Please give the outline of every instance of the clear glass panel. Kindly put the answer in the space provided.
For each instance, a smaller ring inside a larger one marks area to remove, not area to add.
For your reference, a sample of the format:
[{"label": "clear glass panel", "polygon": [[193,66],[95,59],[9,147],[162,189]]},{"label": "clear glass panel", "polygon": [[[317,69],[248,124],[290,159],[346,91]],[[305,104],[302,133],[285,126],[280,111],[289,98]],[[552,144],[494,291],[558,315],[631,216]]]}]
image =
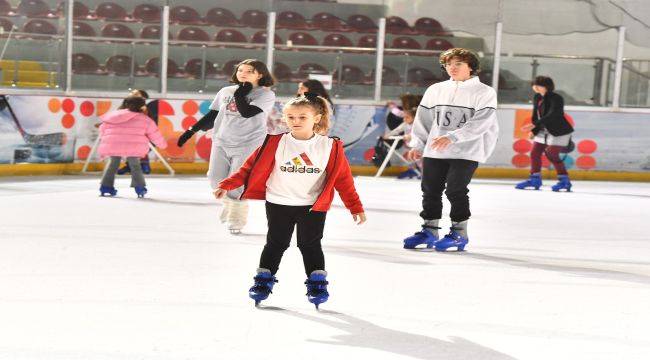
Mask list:
[{"label": "clear glass panel", "polygon": [[483,82],[491,81],[493,36],[496,19],[497,1],[489,0],[481,2],[459,0],[453,1],[440,0],[435,7],[426,2],[415,2],[403,0],[389,2],[388,11],[382,89],[382,99],[396,99],[402,93],[422,94],[432,84],[449,78],[439,64],[439,55],[449,48],[458,47],[470,49],[476,52],[481,60],[482,75],[480,77]]},{"label": "clear glass panel", "polygon": [[228,85],[234,70],[234,65],[244,59],[255,58],[266,62],[265,38],[270,1],[265,0],[241,1],[227,0],[201,3],[187,0],[170,1],[170,33],[169,52],[170,66],[178,70],[169,72],[168,85],[168,92],[180,92],[215,93],[222,87]]},{"label": "clear glass panel", "polygon": [[65,40],[63,36],[65,27],[63,8],[56,0],[45,0],[23,1],[6,1],[5,6],[0,7],[0,47],[2,54],[0,58],[1,86],[19,88],[57,88],[62,86],[64,80]]},{"label": "clear glass panel", "polygon": [[620,105],[627,107],[650,107],[650,56],[646,59],[625,59],[623,67],[623,73],[621,90]]},{"label": "clear glass panel", "polygon": [[376,64],[376,36],[378,19],[384,16],[385,8],[382,1],[367,1],[363,4],[339,3],[335,5],[324,1],[319,2],[275,1],[273,5],[277,14],[274,65],[274,73],[279,83],[276,88],[276,93],[282,97],[296,94],[298,83],[315,76],[327,86],[331,84],[330,95],[334,98],[370,99],[374,97],[374,72]]},{"label": "clear glass panel", "polygon": [[135,3],[125,0],[107,2],[96,0],[81,0],[75,2],[74,13],[74,20],[72,68],[72,88],[76,90],[85,90],[94,89],[112,91],[126,91],[135,88],[160,91],[159,67],[161,51],[160,40],[160,21],[164,0]]}]

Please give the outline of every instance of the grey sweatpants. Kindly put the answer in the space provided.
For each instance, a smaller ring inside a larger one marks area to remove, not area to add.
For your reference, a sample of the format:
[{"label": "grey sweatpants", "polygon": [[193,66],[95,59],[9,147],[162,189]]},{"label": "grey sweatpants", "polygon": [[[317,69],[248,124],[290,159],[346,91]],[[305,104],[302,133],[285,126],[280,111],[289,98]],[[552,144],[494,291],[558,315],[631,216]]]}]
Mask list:
[{"label": "grey sweatpants", "polygon": [[[111,156],[109,162],[105,167],[101,181],[101,186],[114,187],[115,176],[121,161],[121,157],[117,156]],[[131,187],[143,187],[146,185],[142,171],[139,157],[127,157],[126,160],[130,168],[132,181],[131,182]]]},{"label": "grey sweatpants", "polygon": [[[216,145],[214,141],[210,157],[209,168],[207,174],[212,189],[216,190],[219,182],[238,171],[246,160],[262,143],[244,147],[225,147]],[[245,188],[241,187],[226,194],[229,198],[238,200]]]}]

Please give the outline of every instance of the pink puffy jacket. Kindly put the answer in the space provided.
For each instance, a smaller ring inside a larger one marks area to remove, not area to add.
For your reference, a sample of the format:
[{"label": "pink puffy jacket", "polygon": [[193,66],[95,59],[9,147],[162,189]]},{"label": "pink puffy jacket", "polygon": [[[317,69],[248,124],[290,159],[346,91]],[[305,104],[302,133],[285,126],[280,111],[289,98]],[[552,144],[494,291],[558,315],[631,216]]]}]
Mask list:
[{"label": "pink puffy jacket", "polygon": [[141,157],[147,154],[149,150],[149,141],[153,142],[156,146],[162,149],[167,148],[167,143],[163,137],[154,121],[143,113],[132,112],[125,109],[110,112],[101,117],[102,123],[99,128],[101,137],[99,149],[99,153],[102,158],[111,156],[132,157]]}]

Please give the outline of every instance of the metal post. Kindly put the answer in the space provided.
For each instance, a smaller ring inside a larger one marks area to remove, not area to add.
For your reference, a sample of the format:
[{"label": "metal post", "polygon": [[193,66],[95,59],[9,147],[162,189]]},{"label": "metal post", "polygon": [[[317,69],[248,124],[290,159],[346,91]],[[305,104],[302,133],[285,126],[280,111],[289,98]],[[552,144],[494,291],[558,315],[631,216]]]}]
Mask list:
[{"label": "metal post", "polygon": [[205,90],[206,86],[206,70],[207,48],[205,44],[203,44],[202,46],[202,50],[201,77],[201,88],[199,89],[199,93],[201,93]]},{"label": "metal post", "polygon": [[494,48],[494,52],[492,76],[492,87],[498,91],[500,66],[501,50],[502,37],[503,23],[499,21],[496,25],[495,39]]},{"label": "metal post", "polygon": [[135,42],[131,42],[130,56],[131,58],[130,69],[130,73],[128,82],[128,86],[129,92],[134,87],[135,79],[135,67],[136,63],[135,58]]},{"label": "metal post", "polygon": [[170,9],[168,5],[163,6],[163,12],[161,22],[161,45],[160,68],[160,92],[164,98],[167,94],[167,81],[168,59],[168,53],[169,49],[168,45],[169,35],[169,19]]},{"label": "metal post", "polygon": [[275,30],[276,18],[276,12],[270,12],[268,17],[267,28],[267,45],[266,43],[267,51],[267,56],[266,63],[269,70],[273,73],[274,49]]},{"label": "metal post", "polygon": [[599,101],[599,106],[607,106],[607,90],[609,85],[608,80],[608,76],[609,68],[606,63],[606,59],[599,59],[600,78]]},{"label": "metal post", "polygon": [[386,20],[385,18],[379,18],[379,27],[377,35],[376,54],[375,80],[375,84],[374,101],[381,101],[381,91],[383,71],[384,45],[385,42]]},{"label": "metal post", "polygon": [[66,94],[72,90],[72,65],[73,43],[73,28],[74,0],[67,0],[66,13],[66,79],[65,88]]},{"label": "metal post", "polygon": [[619,29],[619,33],[617,51],[616,55],[615,78],[613,98],[612,105],[614,109],[618,109],[620,106],[620,96],[621,92],[622,76],[623,58],[624,52],[625,32],[626,30],[624,26],[620,26]]},{"label": "metal post", "polygon": [[533,58],[533,60],[531,64],[532,70],[532,74],[531,79],[535,79],[537,77],[539,64],[540,63],[536,60],[538,59]]}]

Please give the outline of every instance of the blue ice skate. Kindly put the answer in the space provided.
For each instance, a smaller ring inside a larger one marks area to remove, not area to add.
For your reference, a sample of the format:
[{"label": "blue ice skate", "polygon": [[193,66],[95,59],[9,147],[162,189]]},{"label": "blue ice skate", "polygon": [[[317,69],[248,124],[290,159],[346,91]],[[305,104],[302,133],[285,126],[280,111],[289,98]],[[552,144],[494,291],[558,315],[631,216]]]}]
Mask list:
[{"label": "blue ice skate", "polygon": [[426,229],[428,228],[437,229],[441,229],[438,227],[430,227],[423,224],[422,230],[417,232],[413,235],[408,237],[403,241],[404,243],[403,247],[406,249],[415,249],[419,245],[426,244],[426,248],[433,248],[435,242],[439,240],[439,238]]},{"label": "blue ice skate", "polygon": [[269,270],[263,269],[259,269],[257,274],[254,278],[254,284],[249,290],[249,297],[255,301],[255,306],[258,306],[261,301],[266,300],[271,293],[273,288],[274,284],[278,282],[275,277]]},{"label": "blue ice skate", "polygon": [[327,290],[328,281],[327,283],[326,278],[327,273],[323,270],[316,270],[311,273],[309,277],[305,282],[307,289],[307,296],[309,302],[315,305],[316,309],[318,309],[320,304],[326,302],[330,296]]},{"label": "blue ice skate", "polygon": [[453,228],[451,228],[450,233],[446,235],[440,240],[435,243],[435,251],[445,251],[450,248],[455,247],[457,248],[457,251],[463,251],[468,242],[468,239],[462,236]]},{"label": "blue ice skate", "polygon": [[405,171],[398,174],[397,178],[400,179],[404,179],[409,178],[407,179],[417,178],[421,178],[419,174],[413,169],[409,169]]},{"label": "blue ice skate", "polygon": [[562,190],[566,190],[567,192],[571,192],[572,183],[571,183],[569,178],[568,175],[559,175],[558,178],[558,183],[552,186],[552,191],[557,192],[561,191]]},{"label": "blue ice skate", "polygon": [[129,173],[130,173],[130,168],[127,162],[122,168],[118,169],[117,174],[119,175],[123,175]]},{"label": "blue ice skate", "polygon": [[136,195],[137,193],[138,198],[144,198],[145,194],[148,192],[146,188],[147,187],[141,186],[136,186],[135,189]]},{"label": "blue ice skate", "polygon": [[107,195],[113,197],[111,196],[116,196],[117,192],[117,191],[114,187],[110,186],[105,186],[101,185],[99,191],[100,189],[100,196],[102,196],[102,197]]},{"label": "blue ice skate", "polygon": [[141,168],[143,173],[145,174],[149,174],[151,173],[151,169],[150,165],[149,160],[147,160],[141,162]]},{"label": "blue ice skate", "polygon": [[516,189],[526,189],[530,187],[534,188],[535,190],[539,190],[539,189],[542,185],[542,183],[541,174],[531,174],[528,179],[522,182],[521,182],[516,185]]}]

